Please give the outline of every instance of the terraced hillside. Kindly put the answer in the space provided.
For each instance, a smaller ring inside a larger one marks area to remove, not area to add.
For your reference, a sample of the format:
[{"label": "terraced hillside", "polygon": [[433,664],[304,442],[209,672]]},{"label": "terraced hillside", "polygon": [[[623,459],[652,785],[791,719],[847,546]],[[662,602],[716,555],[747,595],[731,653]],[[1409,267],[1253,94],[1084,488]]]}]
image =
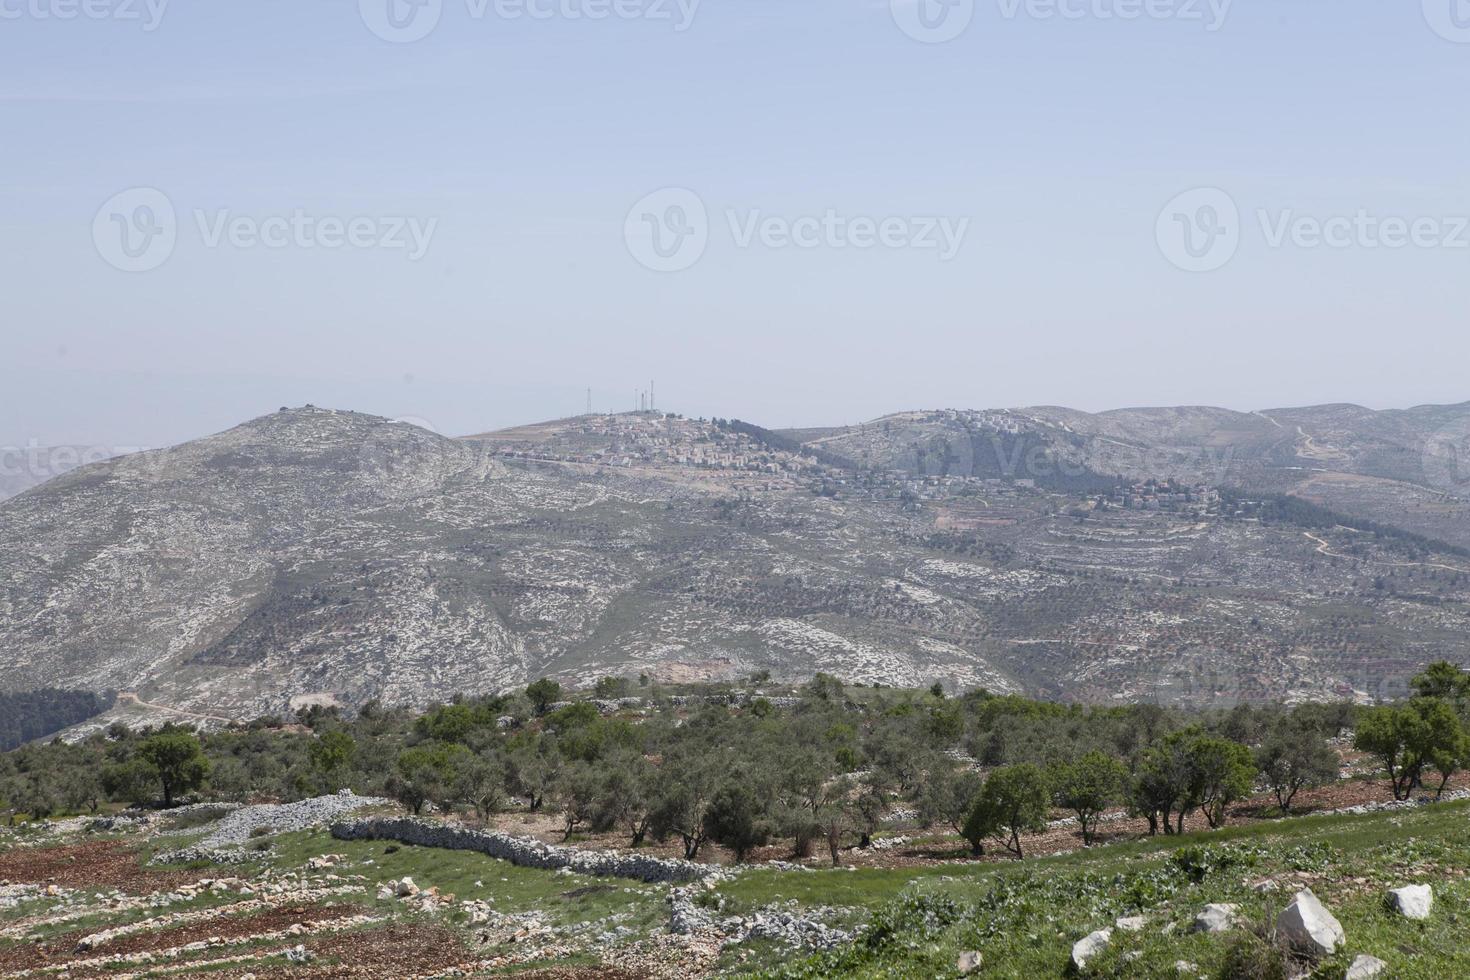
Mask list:
[{"label": "terraced hillside", "polygon": [[[716,976],[777,978],[1018,976],[1179,977],[1241,976],[1242,963],[1270,963],[1268,935],[1301,891],[1310,891],[1342,930],[1333,952],[1287,963],[1316,977],[1343,977],[1352,966],[1381,962],[1380,976],[1417,980],[1462,976],[1469,970],[1466,804],[1445,803],[1401,811],[1300,818],[1174,838],[1156,838],[1018,861],[952,858],[920,868],[708,868],[709,876],[692,887],[524,867],[476,853],[334,838],[324,826],[256,835],[247,858],[226,867],[170,863],[164,850],[213,831],[208,812],[153,815],[146,822],[81,818],[0,834],[0,970],[7,977],[247,978],[521,976],[538,980],[620,980]],[[1424,918],[1408,918],[1384,901],[1392,889],[1425,886],[1433,897]],[[1073,967],[1079,946],[1092,950],[1082,972]]]},{"label": "terraced hillside", "polygon": [[1080,486],[1099,479],[1171,479],[1233,486],[1252,491],[1301,494],[1350,514],[1390,523],[1459,545],[1470,545],[1470,403],[1448,406],[1422,406],[1406,410],[1376,411],[1353,405],[1332,405],[1245,413],[1206,407],[1124,409],[1093,414],[1057,407],[978,411],[949,410],[901,413],[844,429],[792,430],[789,435],[808,445],[848,456],[867,465],[916,473],[1030,479],[1061,488]]},{"label": "terraced hillside", "polygon": [[[804,433],[822,452],[754,426],[651,414],[592,416],[458,441],[370,415],[310,408],[276,412],[202,441],[82,467],[0,505],[0,690],[24,691],[57,685],[120,693],[117,710],[133,717],[242,718],[306,703],[419,703],[454,693],[499,690],[548,673],[576,685],[606,674],[649,675],[674,680],[828,671],[855,681],[1011,690],[1097,701],[1142,698],[1192,702],[1395,695],[1410,672],[1436,658],[1460,659],[1470,605],[1470,560],[1450,546],[1317,522],[1308,526],[1205,503],[1153,510],[1110,506],[1104,437],[1081,434],[1079,420],[1015,422],[1015,439],[1045,428],[1050,453],[1076,452],[1061,480],[931,473],[897,448],[948,419],[916,415],[838,433]],[[1377,487],[1383,511],[1436,516],[1408,522],[1445,543],[1461,524],[1459,499],[1399,480],[1284,466],[1303,445],[1285,419],[1179,411],[1160,459],[1175,459],[1204,434],[1220,434],[1207,448],[1285,474],[1335,506],[1331,481],[1349,480],[1354,508],[1368,511],[1360,487]],[[1124,413],[1106,436],[1136,448],[1140,424]]]}]

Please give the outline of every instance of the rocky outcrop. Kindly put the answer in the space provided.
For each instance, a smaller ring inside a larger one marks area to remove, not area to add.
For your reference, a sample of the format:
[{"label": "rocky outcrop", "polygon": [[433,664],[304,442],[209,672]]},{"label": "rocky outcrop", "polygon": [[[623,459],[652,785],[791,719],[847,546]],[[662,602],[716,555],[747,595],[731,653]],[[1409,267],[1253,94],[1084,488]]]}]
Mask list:
[{"label": "rocky outcrop", "polygon": [[1387,903],[1392,910],[1409,919],[1424,920],[1430,917],[1433,899],[1431,885],[1409,885],[1391,890],[1388,894]]},{"label": "rocky outcrop", "polygon": [[1216,933],[1226,931],[1233,927],[1236,921],[1238,905],[1232,904],[1223,904],[1213,903],[1207,905],[1196,917],[1191,925],[1190,932]]},{"label": "rocky outcrop", "polygon": [[1344,980],[1368,980],[1385,975],[1388,965],[1385,961],[1366,954],[1361,954],[1355,958],[1344,975]]},{"label": "rocky outcrop", "polygon": [[1081,972],[1086,969],[1089,962],[1105,950],[1111,941],[1112,929],[1106,928],[1091,933],[1073,945],[1071,953],[1071,964],[1074,970]]},{"label": "rocky outcrop", "polygon": [[519,866],[556,870],[566,868],[573,872],[594,876],[619,877],[652,883],[687,882],[718,872],[716,868],[682,860],[607,851],[587,851],[552,845],[534,839],[405,817],[401,818],[374,818],[333,824],[331,828],[333,836],[342,840],[391,840],[417,846],[478,852]]},{"label": "rocky outcrop", "polygon": [[1341,924],[1320,902],[1309,889],[1296,892],[1294,900],[1279,916],[1277,922],[1277,933],[1282,941],[1296,951],[1315,957],[1332,955],[1345,940],[1345,935]]},{"label": "rocky outcrop", "polygon": [[156,863],[186,863],[202,860],[220,862],[239,862],[255,856],[243,850],[244,845],[254,837],[305,830],[325,825],[349,813],[368,806],[387,805],[389,801],[379,798],[356,796],[347,790],[335,795],[313,798],[287,804],[267,804],[239,807],[224,813],[217,826],[199,842],[189,847],[158,855],[152,860]]},{"label": "rocky outcrop", "polygon": [[1358,815],[1389,811],[1413,809],[1429,804],[1470,799],[1470,790],[1462,789],[1444,793],[1438,796],[1422,796],[1408,800],[1394,801],[1378,801],[1331,810],[1321,811],[1312,815],[1319,816],[1342,814],[1353,814]]}]

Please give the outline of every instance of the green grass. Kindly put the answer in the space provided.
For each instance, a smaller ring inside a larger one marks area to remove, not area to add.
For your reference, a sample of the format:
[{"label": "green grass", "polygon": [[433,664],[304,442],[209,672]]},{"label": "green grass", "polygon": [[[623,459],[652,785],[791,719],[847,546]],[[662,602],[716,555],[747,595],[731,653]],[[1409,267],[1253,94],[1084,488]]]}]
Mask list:
[{"label": "green grass", "polygon": [[[872,920],[855,942],[836,952],[773,965],[767,956],[745,967],[725,958],[732,973],[789,978],[955,976],[954,963],[961,951],[978,949],[1002,976],[1057,977],[1066,973],[1072,942],[1126,914],[1146,914],[1150,925],[1137,935],[1116,931],[1109,951],[1095,960],[1089,975],[1120,978],[1177,976],[1175,964],[1182,959],[1198,966],[1196,976],[1219,977],[1230,935],[1188,934],[1188,924],[1206,902],[1235,902],[1247,923],[1269,923],[1291,898],[1290,893],[1260,894],[1249,886],[1263,877],[1305,881],[1344,924],[1348,946],[1319,967],[1314,978],[1339,978],[1357,953],[1370,953],[1390,963],[1389,977],[1428,980],[1470,976],[1470,886],[1461,876],[1470,870],[1470,806],[1457,802],[1411,812],[1309,818],[1136,842],[1023,862],[954,864],[928,868],[873,871],[753,872],[721,887],[732,906],[751,907],[792,898],[800,905],[849,905],[872,909]],[[1435,913],[1428,923],[1410,922],[1384,911],[1383,896],[1389,886],[1422,881],[1435,886]]]},{"label": "green grass", "polygon": [[[791,871],[752,869],[720,885],[708,897],[730,915],[777,904],[838,909],[833,924],[858,930],[854,941],[830,953],[810,955],[765,940],[724,949],[718,964],[725,975],[776,978],[951,978],[959,952],[979,949],[987,964],[981,976],[1045,978],[1065,976],[1072,942],[1124,915],[1144,914],[1149,925],[1140,933],[1115,932],[1111,946],[1095,960],[1088,975],[1107,978],[1177,977],[1179,960],[1195,964],[1194,976],[1221,978],[1228,945],[1245,930],[1219,935],[1189,934],[1188,925],[1206,902],[1236,902],[1246,926],[1267,926],[1290,899],[1291,883],[1306,882],[1344,924],[1347,947],[1317,967],[1313,980],[1339,980],[1355,955],[1368,952],[1390,963],[1388,976],[1408,980],[1446,980],[1470,975],[1470,801],[1399,812],[1300,818],[1145,840],[1023,861],[956,861],[913,868]],[[303,870],[309,858],[328,853],[346,856],[335,873],[364,876],[367,892],[357,900],[392,919],[413,915],[406,903],[375,898],[378,884],[410,876],[420,887],[486,901],[502,913],[532,913],[554,927],[626,925],[644,937],[667,924],[666,887],[523,868],[477,854],[371,841],[339,842],[323,830],[271,836],[271,850],[249,866],[219,869],[221,874]],[[1402,919],[1384,909],[1387,888],[1413,882],[1431,883],[1436,891],[1433,916],[1423,923]],[[1280,893],[1259,893],[1251,885],[1268,877],[1285,883]],[[563,964],[594,963],[590,950]],[[95,925],[114,924],[129,917],[104,916]],[[157,843],[171,849],[177,838]]]},{"label": "green grass", "polygon": [[359,874],[368,878],[368,901],[375,903],[377,884],[409,877],[423,890],[433,886],[462,900],[488,900],[496,911],[507,913],[535,912],[549,925],[562,925],[599,920],[618,913],[621,923],[643,931],[665,922],[667,913],[664,889],[627,880],[558,873],[522,867],[472,852],[446,850],[377,841],[340,841],[323,830],[276,835],[264,863],[279,869],[303,868],[309,858],[325,854],[340,854],[348,860],[334,870],[341,875]]}]

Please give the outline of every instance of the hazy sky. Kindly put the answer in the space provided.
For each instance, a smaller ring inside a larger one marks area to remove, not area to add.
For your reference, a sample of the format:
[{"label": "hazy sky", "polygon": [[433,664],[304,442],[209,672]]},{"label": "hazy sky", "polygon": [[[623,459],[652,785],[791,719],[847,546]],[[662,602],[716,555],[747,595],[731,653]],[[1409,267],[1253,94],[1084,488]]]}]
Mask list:
[{"label": "hazy sky", "polygon": [[1344,0],[910,0],[446,0],[150,0],[0,0],[0,327],[5,332],[0,443],[163,445],[303,401],[419,419],[450,435],[579,412],[591,386],[596,409],[632,407],[635,389],[657,379],[660,408],[782,425],[852,422],[908,407],[1207,403],[1243,408],[1351,400],[1381,408],[1470,398],[1470,251],[1469,2]]}]

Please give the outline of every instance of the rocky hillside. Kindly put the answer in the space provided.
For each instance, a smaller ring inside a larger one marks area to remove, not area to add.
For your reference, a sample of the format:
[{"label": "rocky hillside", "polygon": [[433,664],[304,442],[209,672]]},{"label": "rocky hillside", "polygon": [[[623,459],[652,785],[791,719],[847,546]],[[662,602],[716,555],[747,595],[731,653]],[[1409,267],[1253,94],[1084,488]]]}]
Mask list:
[{"label": "rocky hillside", "polygon": [[0,502],[73,469],[117,455],[111,448],[83,446],[38,446],[33,444],[25,446],[0,446]]},{"label": "rocky hillside", "polygon": [[789,434],[809,446],[846,456],[866,465],[924,474],[1033,479],[1045,486],[1073,490],[1120,478],[1129,480],[1170,479],[1234,487],[1258,493],[1291,493],[1364,518],[1389,523],[1460,545],[1470,545],[1470,515],[1461,498],[1470,497],[1470,403],[1377,412],[1350,404],[1244,413],[1209,407],[1125,409],[1093,414],[1057,407],[980,411],[948,410],[902,413],[845,429],[792,430]]},{"label": "rocky hillside", "polygon": [[[1117,474],[1210,478],[1208,451],[1233,452],[1228,463],[1284,487],[1348,493],[1357,512],[1413,519],[1426,536],[1450,543],[1463,527],[1459,498],[1384,473],[1407,437],[1379,424],[1366,436],[1336,410],[1224,416],[1212,409],[1141,413],[913,413],[850,430],[801,433],[824,451],[803,451],[802,440],[744,425],[649,414],[586,417],[458,441],[370,415],[310,408],[278,412],[185,446],[88,465],[0,504],[0,691],[59,687],[116,692],[129,711],[237,718],[318,700],[412,702],[515,685],[545,673],[579,684],[606,673],[647,673],[673,680],[730,677],[763,669],[794,678],[823,669],[862,683],[974,686],[1094,700],[1153,698],[1182,701],[1394,695],[1402,679],[1429,659],[1458,656],[1470,606],[1470,559],[1425,540],[1406,542],[1359,529],[1269,520],[1205,504],[1146,512],[1098,505]],[[1023,468],[943,476],[932,460],[997,445]],[[1453,427],[1457,410],[1394,416],[1403,431]],[[1302,453],[1332,450],[1351,459],[1307,468]],[[1191,452],[1207,466],[1161,473]]]}]

